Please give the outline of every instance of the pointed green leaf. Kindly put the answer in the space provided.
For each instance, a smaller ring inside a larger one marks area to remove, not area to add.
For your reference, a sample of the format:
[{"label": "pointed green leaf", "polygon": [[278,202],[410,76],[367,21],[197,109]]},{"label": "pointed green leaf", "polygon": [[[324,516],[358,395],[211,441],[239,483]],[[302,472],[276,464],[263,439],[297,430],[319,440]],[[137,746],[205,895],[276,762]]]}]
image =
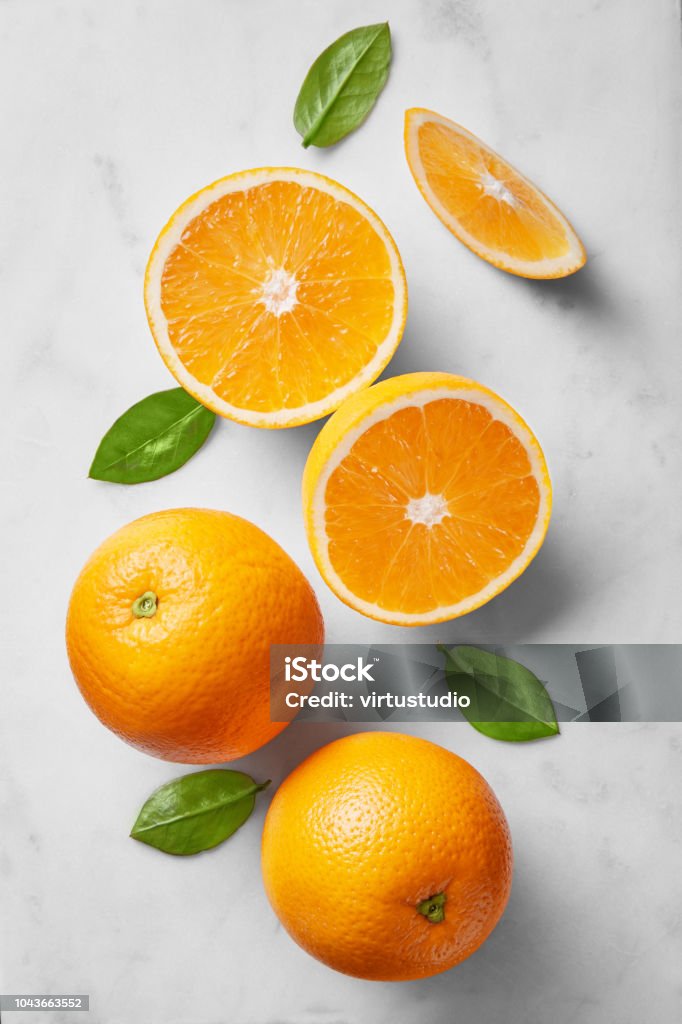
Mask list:
[{"label": "pointed green leaf", "polygon": [[128,409],[112,426],[102,438],[89,471],[89,476],[94,479],[126,484],[135,484],[158,479],[177,470],[203,445],[215,422],[215,414],[207,409],[181,388],[175,388],[150,395]]},{"label": "pointed green leaf", "polygon": [[343,35],[322,52],[308,71],[296,101],[294,113],[294,125],[303,139],[303,146],[327,147],[337,142],[360,125],[374,105],[387,79],[391,56],[391,40],[388,22],[357,28]]},{"label": "pointed green leaf", "polygon": [[249,776],[241,772],[222,769],[209,769],[184,776],[167,783],[152,794],[142,808],[130,834],[132,838],[170,854],[181,856],[191,855],[212,848],[226,840],[248,819],[254,808],[255,795],[269,785],[269,780],[259,785]]},{"label": "pointed green leaf", "polygon": [[509,741],[525,741],[556,735],[559,729],[553,704],[543,684],[530,670],[514,660],[473,647],[462,645],[449,649],[439,644],[446,658],[446,675],[449,687],[459,695],[470,697],[470,706],[459,708],[467,720],[480,732],[494,739]]}]

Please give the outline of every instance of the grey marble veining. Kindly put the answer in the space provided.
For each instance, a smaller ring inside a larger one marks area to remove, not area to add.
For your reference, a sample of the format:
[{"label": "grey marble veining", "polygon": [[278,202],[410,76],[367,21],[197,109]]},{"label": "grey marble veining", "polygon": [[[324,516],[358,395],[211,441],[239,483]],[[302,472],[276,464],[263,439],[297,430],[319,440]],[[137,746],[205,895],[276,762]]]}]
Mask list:
[{"label": "grey marble veining", "polygon": [[[668,1024],[682,1018],[679,778],[682,736],[678,725],[567,725],[557,739],[528,746],[497,745],[464,726],[423,725],[419,732],[463,754],[491,781],[509,817],[515,842],[516,872],[510,908],[489,942],[466,964],[434,980],[393,986],[360,982],[333,974],[292,945],[267,906],[260,882],[258,843],[267,797],[232,842],[209,854],[179,862],[133,843],[126,834],[142,800],[179,770],[136,753],[104,730],[85,708],[71,681],[63,647],[63,618],[70,587],[85,557],[104,536],[135,516],[164,507],[198,505],[227,508],[255,521],[281,542],[315,583],[332,641],[377,644],[406,639],[565,643],[679,642],[681,383],[679,116],[682,94],[679,10],[675,0],[574,0],[570,3],[429,0],[168,1],[6,0],[0,6],[0,101],[4,112],[0,247],[4,436],[1,452],[3,560],[0,747],[0,990],[91,992],[92,1024],[460,1024]],[[456,624],[408,632],[365,620],[340,604],[322,584],[305,545],[297,485],[317,425],[270,433],[221,422],[202,452],[176,475],[135,489],[85,479],[98,438],[122,411],[148,392],[172,385],[148,333],[141,295],[146,256],[167,215],[191,192],[229,171],[264,164],[299,164],[337,177],[372,204],[396,237],[409,275],[410,309],[405,337],[388,373],[436,368],[463,373],[498,390],[527,417],[545,448],[554,482],[555,510],[547,544],[524,576],[489,605]],[[498,273],[461,247],[431,214],[412,183],[402,150],[402,111],[416,105],[433,107],[481,135],[555,198],[585,240],[590,264],[573,280],[532,283]],[[324,45],[350,27],[390,17],[396,56],[387,88],[363,129],[330,151],[303,151],[291,123],[293,102],[306,67]],[[277,782],[309,751],[343,729],[299,723],[243,766]],[[62,1024],[64,1016],[33,1014],[38,1024]]]}]

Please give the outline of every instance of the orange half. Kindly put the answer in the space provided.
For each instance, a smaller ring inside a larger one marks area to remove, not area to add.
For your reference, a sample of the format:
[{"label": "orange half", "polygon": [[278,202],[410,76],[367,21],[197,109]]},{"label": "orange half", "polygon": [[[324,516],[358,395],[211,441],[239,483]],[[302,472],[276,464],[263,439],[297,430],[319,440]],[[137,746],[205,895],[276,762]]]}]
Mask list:
[{"label": "orange half", "polygon": [[475,253],[498,268],[519,276],[543,279],[564,277],[574,273],[584,265],[587,257],[580,239],[558,208],[532,183],[478,138],[453,121],[426,109],[415,108],[407,111],[405,118],[405,151],[410,170],[422,195],[435,214],[456,237]]},{"label": "orange half", "polygon": [[317,173],[293,168],[260,168],[225,177],[186,200],[163,229],[149,259],[145,280],[145,304],[152,333],[165,363],[181,385],[207,407],[224,416],[259,427],[287,427],[317,419],[334,410],[348,395],[374,381],[388,362],[401,339],[406,316],[407,290],[403,266],[395,243],[377,215],[347,188]]},{"label": "orange half", "polygon": [[308,538],[318,569],[329,586],[344,602],[369,617],[398,625],[421,625],[447,620],[470,612],[498,594],[523,572],[542,545],[551,514],[551,485],[545,460],[537,439],[519,414],[494,392],[468,379],[443,373],[414,373],[383,381],[348,400],[325,425],[314,443],[303,476],[303,505]]}]

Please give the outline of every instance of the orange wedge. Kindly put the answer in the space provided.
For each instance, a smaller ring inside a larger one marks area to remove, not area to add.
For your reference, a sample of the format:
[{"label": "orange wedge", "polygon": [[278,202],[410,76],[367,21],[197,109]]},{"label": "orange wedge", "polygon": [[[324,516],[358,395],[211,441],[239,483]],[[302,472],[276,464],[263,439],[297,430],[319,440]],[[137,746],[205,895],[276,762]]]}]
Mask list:
[{"label": "orange wedge", "polygon": [[407,290],[403,267],[395,243],[377,215],[347,188],[317,173],[291,168],[260,168],[225,177],[186,200],[163,229],[150,256],[145,278],[145,304],[152,333],[165,363],[181,385],[207,407],[224,416],[260,427],[287,427],[315,420],[334,410],[346,397],[375,380],[388,362],[402,337],[406,314]]},{"label": "orange wedge", "polygon": [[478,138],[447,118],[426,109],[415,108],[407,111],[405,119],[405,147],[408,164],[419,189],[432,210],[452,233],[472,251],[498,268],[519,276],[544,279],[565,277],[578,271],[587,262],[584,247],[572,227],[556,206],[533,184]]},{"label": "orange wedge", "polygon": [[342,601],[371,618],[398,625],[422,625],[447,620],[468,613],[497,595],[524,571],[541,546],[548,526],[551,508],[551,485],[541,446],[519,414],[493,391],[464,378],[442,373],[414,373],[383,381],[349,399],[323,427],[310,452],[303,477],[303,500],[306,529],[313,556],[324,580]]}]

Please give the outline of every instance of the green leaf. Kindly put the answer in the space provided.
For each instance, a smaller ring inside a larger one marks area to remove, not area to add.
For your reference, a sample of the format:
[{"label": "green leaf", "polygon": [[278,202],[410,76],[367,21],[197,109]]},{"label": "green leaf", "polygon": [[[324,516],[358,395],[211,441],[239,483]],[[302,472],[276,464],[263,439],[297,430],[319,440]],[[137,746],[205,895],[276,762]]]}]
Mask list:
[{"label": "green leaf", "polygon": [[559,734],[559,729],[553,704],[544,686],[532,672],[516,661],[473,647],[461,645],[450,649],[438,644],[446,659],[446,675],[449,687],[459,695],[470,697],[470,706],[460,708],[465,718],[480,732],[494,739],[509,741],[526,741]]},{"label": "green leaf", "polygon": [[144,804],[130,833],[132,838],[170,854],[181,856],[191,855],[212,848],[229,838],[248,818],[253,811],[256,794],[268,786],[269,780],[259,785],[246,774],[236,771],[221,769],[211,769],[190,774],[171,781],[154,792]]},{"label": "green leaf", "polygon": [[392,50],[388,22],[356,28],[344,34],[321,53],[308,71],[296,101],[294,113],[295,128],[303,138],[303,146],[327,147],[337,142],[360,125],[374,105],[387,79]]},{"label": "green leaf", "polygon": [[125,484],[135,484],[158,479],[177,470],[203,445],[215,422],[215,414],[207,409],[181,388],[175,388],[150,395],[128,409],[112,426],[102,438],[89,471],[90,478]]}]

